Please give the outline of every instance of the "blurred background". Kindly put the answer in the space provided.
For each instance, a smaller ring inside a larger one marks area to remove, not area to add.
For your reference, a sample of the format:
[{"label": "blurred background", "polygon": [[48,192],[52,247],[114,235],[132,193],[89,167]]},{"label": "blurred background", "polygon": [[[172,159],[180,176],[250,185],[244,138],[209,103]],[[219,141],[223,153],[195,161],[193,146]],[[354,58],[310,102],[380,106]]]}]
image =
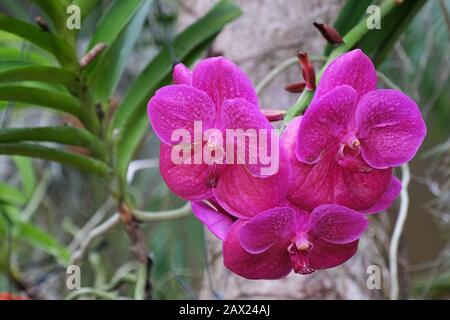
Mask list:
[{"label": "blurred background", "polygon": [[[397,40],[377,68],[419,104],[427,123],[428,135],[418,154],[410,164],[412,175],[409,212],[400,247],[400,266],[401,298],[450,299],[450,0],[429,0],[422,3],[397,32]],[[117,211],[117,205],[111,197],[108,181],[56,163],[16,156],[0,156],[0,211],[15,212],[22,217],[20,226],[9,233],[7,215],[0,216],[0,291],[27,294],[33,298],[60,299],[70,297],[71,291],[66,288],[66,264],[91,228]],[[349,263],[330,272],[318,272],[308,280],[299,280],[300,276],[287,277],[289,284],[276,295],[273,291],[276,283],[261,281],[248,282],[228,273],[221,264],[218,244],[205,233],[201,225],[192,215],[177,221],[141,224],[151,254],[152,268],[149,290],[153,299],[242,298],[389,298],[388,248],[398,209],[397,205],[373,218],[373,226],[357,254]],[[249,73],[256,85],[269,71],[301,50],[314,55],[323,54],[326,42],[312,24],[316,21],[333,25],[347,1],[235,0],[243,15],[227,25],[202,56],[223,55],[233,60]],[[195,0],[159,0],[149,6],[147,17],[126,62],[126,66],[114,95],[110,100],[112,107],[122,99],[130,83],[145,67],[149,61],[181,31],[204,15],[217,1]],[[138,264],[129,249],[130,241],[122,225],[118,225],[93,242],[86,255],[76,263],[81,267],[81,287],[102,288],[116,298],[132,297]],[[155,211],[180,207],[184,202],[172,195],[160,177],[158,166],[159,142],[149,128],[130,167],[129,172],[143,165],[146,169],[129,176],[130,193],[137,208]],[[63,124],[77,125],[71,118],[19,103],[0,101],[0,117],[3,128],[33,127]],[[300,66],[293,64],[269,84],[261,95],[262,107],[273,109],[288,109],[299,96],[283,91],[284,85],[301,79]],[[20,59],[52,64],[51,57],[44,51],[14,35],[0,31],[0,73],[9,60],[7,52],[19,54]],[[36,16],[46,16],[37,6],[21,0],[0,0],[0,13],[33,23]],[[77,42],[79,57],[84,52],[99,21],[113,1],[102,0],[83,23]],[[367,276],[365,269],[370,264],[380,265],[383,271],[383,284],[381,290],[371,291],[364,286]],[[29,82],[30,86],[59,91],[58,85]],[[9,195],[17,189],[23,194],[10,199]],[[71,147],[71,151],[83,153],[83,149]],[[348,290],[342,289],[338,278],[342,280]]]}]

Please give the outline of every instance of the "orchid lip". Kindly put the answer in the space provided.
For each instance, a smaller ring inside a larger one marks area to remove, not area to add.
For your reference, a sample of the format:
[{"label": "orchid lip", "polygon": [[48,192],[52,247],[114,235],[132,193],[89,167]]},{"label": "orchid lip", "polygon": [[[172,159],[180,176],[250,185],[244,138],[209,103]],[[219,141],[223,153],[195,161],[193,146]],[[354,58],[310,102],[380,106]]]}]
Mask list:
[{"label": "orchid lip", "polygon": [[303,240],[295,241],[295,243],[291,243],[288,247],[288,251],[289,255],[294,271],[299,274],[305,275],[310,274],[316,270],[309,266],[308,252],[311,247],[311,245],[307,240],[303,238]]},{"label": "orchid lip", "polygon": [[311,242],[309,242],[305,234],[301,233],[296,236],[294,240],[292,240],[287,249],[293,268],[296,273],[304,275],[309,274],[315,271],[315,269],[309,266],[308,252],[313,246]]}]

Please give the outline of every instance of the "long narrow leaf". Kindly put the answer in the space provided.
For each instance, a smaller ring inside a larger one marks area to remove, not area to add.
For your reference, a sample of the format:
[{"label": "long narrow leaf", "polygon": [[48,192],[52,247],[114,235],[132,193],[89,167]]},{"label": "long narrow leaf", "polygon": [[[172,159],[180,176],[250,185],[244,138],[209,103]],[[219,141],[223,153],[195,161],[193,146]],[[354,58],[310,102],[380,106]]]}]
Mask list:
[{"label": "long narrow leaf", "polygon": [[[110,47],[104,53],[98,61],[92,74],[89,83],[94,90],[93,95],[95,101],[106,102],[114,91],[126,66],[129,57],[132,52],[133,48],[141,33],[142,28],[148,13],[151,4],[151,0],[136,1],[142,4],[137,7],[138,11],[131,19],[128,24],[117,37]],[[133,1],[123,2],[119,1],[114,4],[132,4]]]},{"label": "long narrow leaf", "polygon": [[[13,237],[18,240],[26,242],[34,247],[38,248],[47,253],[53,256],[61,263],[65,265],[69,262],[70,256],[69,250],[50,234],[30,223],[22,221],[20,218],[20,211],[17,207],[6,205],[0,206],[0,208],[7,216],[12,223],[13,229]],[[0,214],[0,218],[4,217]]]},{"label": "long narrow leaf", "polygon": [[70,2],[66,0],[30,0],[34,3],[44,11],[48,15],[52,22],[55,28],[58,33],[62,33],[65,29],[66,10],[65,9]]},{"label": "long narrow leaf", "polygon": [[103,143],[95,136],[85,129],[80,129],[72,127],[39,127],[37,128],[12,128],[0,130],[0,143],[20,142],[27,141],[33,141],[52,142],[69,145],[85,147],[93,152],[94,154],[103,153],[105,150]]},{"label": "long narrow leaf", "polygon": [[53,55],[63,66],[74,67],[77,65],[77,57],[74,48],[62,39],[48,32],[42,30],[29,24],[8,16],[0,14],[0,29],[19,36],[29,41],[47,51],[53,54]]},{"label": "long narrow leaf", "polygon": [[[334,28],[342,35],[345,35],[354,26],[359,22],[361,18],[365,16],[366,11],[370,4],[372,4],[373,0],[348,0],[344,6],[341,10],[339,15],[334,24]],[[332,47],[330,44],[327,44],[325,51],[326,56],[330,54]]]},{"label": "long narrow leaf", "polygon": [[138,10],[143,10],[143,5],[148,5],[152,0],[136,0],[118,1],[116,0],[110,7],[99,22],[87,48],[88,51],[98,43],[106,43],[110,46],[132,19],[135,14]]},{"label": "long narrow leaf", "polygon": [[10,204],[16,206],[21,206],[25,204],[27,200],[26,196],[19,190],[5,183],[0,183],[0,202]]},{"label": "long narrow leaf", "polygon": [[359,44],[361,48],[371,55],[376,65],[380,65],[402,32],[409,24],[412,19],[426,3],[426,0],[417,0],[415,1],[405,1],[393,9],[384,19],[380,29],[369,33],[363,38]]},{"label": "long narrow leaf", "polygon": [[6,60],[1,59],[0,62],[0,73],[18,68],[24,67],[32,65],[32,63],[28,61],[22,60]]},{"label": "long narrow leaf", "polygon": [[0,154],[5,155],[16,155],[32,157],[53,161],[78,168],[78,169],[105,176],[109,174],[110,170],[108,166],[104,162],[85,156],[64,150],[51,148],[33,144],[23,143],[0,143]]},{"label": "long narrow leaf", "polygon": [[30,199],[36,187],[36,177],[32,162],[30,158],[18,156],[11,157],[14,162],[20,176],[21,182],[22,190],[28,201]]},{"label": "long narrow leaf", "polygon": [[81,12],[81,21],[83,22],[92,12],[99,2],[99,0],[71,0],[71,4],[79,7]]},{"label": "long narrow leaf", "polygon": [[29,52],[22,56],[20,48],[16,48],[0,47],[0,61],[5,61],[20,60],[26,62],[38,64],[43,65],[49,65],[53,62],[51,58],[44,55],[35,51]]},{"label": "long narrow leaf", "polygon": [[15,68],[10,68],[2,72],[2,64],[0,61],[0,83],[3,82],[32,81],[40,81],[45,82],[62,84],[72,88],[79,85],[79,80],[76,74],[69,70],[56,67],[42,66],[26,65],[25,66],[26,62],[17,61],[16,64],[22,64],[22,66],[18,66]]},{"label": "long narrow leaf", "polygon": [[86,112],[82,107],[79,100],[69,95],[38,88],[22,86],[4,85],[6,86],[0,86],[0,101],[11,101],[31,104],[50,108],[58,111],[65,112],[76,116],[79,118],[85,118]]}]

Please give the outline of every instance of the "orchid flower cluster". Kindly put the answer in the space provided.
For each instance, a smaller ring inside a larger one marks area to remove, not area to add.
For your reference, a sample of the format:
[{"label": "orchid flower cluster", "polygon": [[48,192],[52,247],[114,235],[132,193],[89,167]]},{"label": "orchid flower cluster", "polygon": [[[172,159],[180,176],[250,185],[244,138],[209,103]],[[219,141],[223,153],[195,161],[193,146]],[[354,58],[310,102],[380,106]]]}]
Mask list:
[{"label": "orchid flower cluster", "polygon": [[[222,57],[209,58],[200,62],[192,72],[182,64],[175,66],[173,74],[174,84],[166,86],[157,91],[148,104],[148,115],[154,131],[161,141],[160,152],[160,170],[163,178],[173,193],[191,202],[193,212],[206,227],[223,242],[224,265],[234,273],[249,279],[277,279],[285,276],[293,270],[301,275],[341,265],[356,253],[359,240],[368,225],[367,215],[386,210],[401,192],[401,183],[393,174],[393,168],[409,161],[414,157],[426,134],[426,127],[418,107],[414,101],[398,90],[376,90],[377,74],[371,60],[358,48],[340,56],[328,65],[321,78],[309,107],[303,115],[293,119],[280,136],[272,135],[264,141],[271,145],[270,151],[277,154],[278,163],[277,170],[270,174],[262,174],[262,169],[267,163],[247,155],[238,162],[220,147],[221,143],[227,145],[233,144],[226,133],[228,129],[275,130],[261,111],[253,85],[245,73],[230,61]],[[173,132],[181,128],[189,133],[201,130],[200,135],[206,139],[174,137]],[[209,149],[218,161],[208,162],[194,161],[204,151]],[[173,155],[181,153],[186,162],[173,162]],[[243,151],[255,152],[245,140]],[[212,136],[206,133],[212,129],[216,130]],[[201,129],[195,123],[200,121]]]}]

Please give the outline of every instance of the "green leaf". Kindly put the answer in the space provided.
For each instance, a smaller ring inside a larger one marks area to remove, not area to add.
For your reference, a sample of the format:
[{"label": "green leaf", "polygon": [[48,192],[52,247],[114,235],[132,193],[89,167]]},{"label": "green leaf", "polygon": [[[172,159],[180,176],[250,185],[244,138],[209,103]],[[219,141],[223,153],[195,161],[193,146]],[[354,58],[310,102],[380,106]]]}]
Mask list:
[{"label": "green leaf", "polygon": [[46,65],[52,64],[52,60],[48,57],[42,54],[35,51],[27,51],[24,56],[20,48],[16,48],[0,47],[0,61],[9,61],[18,60],[35,64]]},{"label": "green leaf", "polygon": [[84,119],[86,115],[86,110],[82,108],[81,104],[79,100],[69,95],[43,89],[23,86],[4,85],[6,86],[0,86],[0,101],[10,101],[26,103],[50,108],[59,111],[71,114],[81,119]]},{"label": "green leaf", "polygon": [[11,14],[18,18],[23,20],[27,19],[27,11],[19,2],[13,1],[9,1],[2,4],[4,6],[8,9]]},{"label": "green leaf", "polygon": [[[349,31],[359,22],[366,12],[368,6],[372,4],[373,0],[347,0],[338,17],[333,26],[341,35],[345,34]],[[330,44],[327,44],[325,51],[325,55],[328,56],[333,48]]]},{"label": "green leaf", "polygon": [[23,60],[0,60],[0,73],[18,68],[25,67],[25,66],[29,66],[33,63]]},{"label": "green leaf", "polygon": [[66,29],[65,23],[66,21],[66,9],[69,3],[67,0],[30,0],[34,3],[44,11],[48,16],[51,20],[56,30],[59,34],[63,33]]},{"label": "green leaf", "polygon": [[81,12],[81,20],[82,22],[91,14],[93,10],[97,5],[99,1],[100,0],[72,0],[70,4],[75,5],[79,7]]},{"label": "green leaf", "polygon": [[[135,1],[142,4],[134,8],[133,12],[138,12],[131,19],[127,19],[128,25],[125,27],[112,44],[101,56],[96,62],[95,69],[90,75],[89,83],[93,89],[93,97],[95,102],[107,102],[111,94],[115,89],[126,66],[129,57],[132,52],[133,48],[141,33],[141,31],[151,5],[151,0]],[[134,1],[116,1],[112,7],[118,6],[131,5]],[[109,25],[108,23],[105,27]]]},{"label": "green leaf", "polygon": [[4,143],[28,141],[40,141],[53,142],[68,145],[78,146],[86,148],[90,150],[95,154],[104,154],[105,150],[104,144],[95,136],[85,129],[81,129],[65,126],[67,127],[48,127],[26,128],[12,128],[0,130],[0,143]]},{"label": "green leaf", "polygon": [[26,203],[27,199],[25,195],[19,190],[5,183],[0,183],[0,202],[5,203],[16,206],[22,206]]},{"label": "green leaf", "polygon": [[10,61],[11,66],[16,65],[16,66],[5,70],[4,62],[3,64],[0,60],[0,82],[34,81],[38,81],[61,84],[71,88],[79,86],[79,80],[76,74],[69,70],[56,67],[44,66],[38,66],[30,65],[26,62],[20,61]]},{"label": "green leaf", "polygon": [[396,6],[393,10],[389,12],[383,20],[381,25],[381,29],[377,29],[370,32],[364,37],[363,37],[358,46],[371,56],[376,66],[377,65],[381,64],[397,40],[400,35],[409,24],[414,16],[417,14],[427,1],[425,0],[418,0],[414,1],[406,1]]},{"label": "green leaf", "polygon": [[151,2],[151,0],[129,0],[125,1],[115,0],[103,16],[96,27],[96,31],[92,37],[86,51],[88,51],[93,48],[97,43],[104,43],[111,45],[114,41],[133,18],[136,12],[145,9],[144,6],[148,6]]},{"label": "green leaf", "polygon": [[12,158],[18,170],[21,180],[22,190],[28,201],[31,197],[36,187],[36,177],[32,162],[30,158],[18,156],[11,157]]},{"label": "green leaf", "polygon": [[24,222],[15,223],[13,231],[15,232],[15,236],[19,239],[27,242],[32,245],[57,258],[59,262],[65,265],[69,264],[70,257],[70,253],[68,249],[57,241],[54,237],[30,223]]},{"label": "green leaf", "polygon": [[78,168],[78,169],[105,176],[110,173],[109,167],[103,162],[96,159],[60,149],[56,149],[33,144],[23,143],[0,143],[0,154],[5,155],[16,155],[32,157],[53,161]]},{"label": "green leaf", "polygon": [[0,29],[19,36],[31,42],[41,48],[53,54],[54,57],[64,66],[75,68],[78,64],[78,60],[74,48],[62,39],[48,32],[46,32],[34,26],[14,18],[0,14]]},{"label": "green leaf", "polygon": [[[70,254],[69,250],[51,235],[30,223],[21,221],[20,216],[20,210],[16,207],[4,205],[0,208],[12,222],[13,230],[13,237],[18,240],[27,242],[34,247],[38,248],[47,253],[55,257],[61,264],[68,265],[70,258]],[[4,217],[1,214],[0,217]]]}]

